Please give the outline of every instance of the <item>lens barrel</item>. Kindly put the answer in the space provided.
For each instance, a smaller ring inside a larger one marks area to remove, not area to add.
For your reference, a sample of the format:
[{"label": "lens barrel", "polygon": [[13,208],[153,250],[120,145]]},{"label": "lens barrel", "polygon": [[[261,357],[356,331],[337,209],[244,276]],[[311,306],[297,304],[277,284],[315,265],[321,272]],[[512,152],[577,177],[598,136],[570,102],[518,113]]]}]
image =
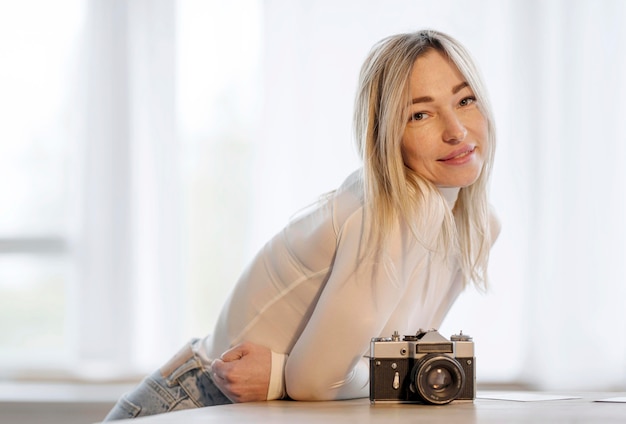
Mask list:
[{"label": "lens barrel", "polygon": [[425,402],[438,405],[442,404],[446,404],[456,399],[463,389],[465,382],[465,374],[460,364],[453,358],[449,356],[440,354],[429,354],[420,359],[414,366],[411,373],[412,383],[417,395]]}]

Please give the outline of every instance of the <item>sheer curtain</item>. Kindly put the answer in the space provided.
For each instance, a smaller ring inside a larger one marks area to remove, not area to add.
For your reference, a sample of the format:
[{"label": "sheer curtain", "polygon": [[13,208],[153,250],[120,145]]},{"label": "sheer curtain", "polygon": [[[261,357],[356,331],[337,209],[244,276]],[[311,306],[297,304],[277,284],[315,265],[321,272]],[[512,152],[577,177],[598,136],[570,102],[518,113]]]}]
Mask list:
[{"label": "sheer curtain", "polygon": [[[234,2],[189,0],[73,1],[72,35],[58,40],[66,65],[65,85],[50,77],[38,92],[54,113],[44,120],[66,123],[50,129],[10,88],[12,75],[0,72],[12,100],[0,103],[11,120],[0,124],[2,157],[21,157],[23,166],[3,166],[3,213],[0,217],[0,286],[4,336],[0,338],[0,374],[19,375],[41,368],[40,355],[56,359],[53,366],[84,378],[109,379],[145,373],[170,356],[188,338],[209,332],[223,302],[251,255],[299,210],[338,185],[358,164],[351,133],[352,104],[360,65],[373,44],[389,34],[429,27],[448,32],[463,42],[475,56],[490,90],[497,121],[499,141],[491,193],[504,229],[492,253],[490,293],[480,294],[470,287],[460,298],[440,330],[446,335],[461,329],[473,336],[477,346],[479,383],[519,382],[547,389],[626,389],[626,304],[626,206],[623,123],[626,65],[625,4],[619,0],[476,0],[472,1],[358,0],[250,0]],[[17,64],[22,50],[45,60],[44,50],[2,40]],[[27,275],[46,274],[46,290],[28,291]],[[36,327],[40,336],[30,346],[17,339]],[[33,30],[34,45],[47,38]],[[21,182],[20,190],[8,190],[10,181]],[[39,128],[36,135],[14,128]],[[36,305],[13,301],[38,298]],[[45,225],[28,217],[47,218]],[[21,295],[9,298],[17,286]]]},{"label": "sheer curtain", "polygon": [[532,126],[524,132],[528,142],[526,173],[529,189],[528,244],[530,248],[525,302],[526,336],[527,343],[523,374],[528,381],[547,387],[624,388],[626,384],[626,342],[622,336],[626,330],[626,240],[626,227],[623,220],[626,212],[626,172],[622,164],[626,136],[621,129],[626,108],[620,100],[626,92],[626,61],[621,53],[626,46],[626,32],[621,18],[626,15],[626,5],[620,1],[572,2],[559,1],[540,5],[546,9],[528,18],[545,29],[529,34],[525,53],[528,63],[534,63],[524,80],[539,95],[525,94]]},{"label": "sheer curtain", "polygon": [[73,291],[75,314],[71,320],[74,337],[76,361],[75,371],[90,378],[112,378],[155,363],[164,356],[154,353],[172,348],[180,339],[177,329],[183,325],[179,307],[183,294],[176,285],[181,279],[181,204],[180,147],[177,139],[175,104],[175,3],[168,0],[127,2],[94,0],[86,2],[84,34],[79,64],[81,78],[77,98],[78,106],[73,112],[78,123],[77,146],[83,158],[83,165],[78,174],[81,182],[79,214],[73,246],[78,257]]},{"label": "sheer curtain", "polygon": [[[56,5],[32,1],[0,3],[0,94],[0,376],[7,372],[6,365],[29,366],[37,360],[37,351],[45,350],[49,363],[60,361],[68,354],[65,312],[67,300],[64,294],[72,270],[71,249],[66,233],[76,215],[70,204],[71,193],[77,191],[71,171],[76,165],[78,157],[74,153],[66,106],[72,89],[72,61],[75,57],[77,36],[82,26],[83,9],[79,1],[65,0]],[[67,9],[62,15],[57,8]]]}]

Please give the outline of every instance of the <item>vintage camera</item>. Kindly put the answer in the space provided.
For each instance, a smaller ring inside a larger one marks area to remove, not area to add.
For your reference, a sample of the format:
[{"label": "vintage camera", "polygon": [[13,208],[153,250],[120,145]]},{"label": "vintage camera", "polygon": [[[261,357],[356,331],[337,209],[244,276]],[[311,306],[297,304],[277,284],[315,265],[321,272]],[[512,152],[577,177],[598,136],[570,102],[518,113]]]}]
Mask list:
[{"label": "vintage camera", "polygon": [[435,329],[427,331],[419,330],[416,335],[400,336],[397,331],[389,338],[372,337],[370,356],[370,402],[421,403],[439,405],[446,404],[452,401],[471,401],[476,397],[474,344],[472,338],[462,333],[452,336],[449,341]]}]

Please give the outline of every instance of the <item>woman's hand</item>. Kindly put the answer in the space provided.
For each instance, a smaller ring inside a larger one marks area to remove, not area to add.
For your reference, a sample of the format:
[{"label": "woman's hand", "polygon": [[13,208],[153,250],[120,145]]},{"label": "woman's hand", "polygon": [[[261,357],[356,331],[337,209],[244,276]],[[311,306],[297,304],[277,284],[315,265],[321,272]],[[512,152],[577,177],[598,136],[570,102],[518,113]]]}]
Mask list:
[{"label": "woman's hand", "polygon": [[271,349],[249,342],[243,342],[223,353],[220,358],[213,361],[211,369],[214,382],[223,393],[232,401],[238,403],[242,402],[263,401],[267,399],[271,368]]}]

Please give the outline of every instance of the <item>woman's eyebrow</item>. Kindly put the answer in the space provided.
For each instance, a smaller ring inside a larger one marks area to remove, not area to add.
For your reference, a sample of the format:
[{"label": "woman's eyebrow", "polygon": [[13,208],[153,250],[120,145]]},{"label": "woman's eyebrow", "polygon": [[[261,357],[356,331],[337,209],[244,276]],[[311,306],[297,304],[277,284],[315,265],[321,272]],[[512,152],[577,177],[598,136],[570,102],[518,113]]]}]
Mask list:
[{"label": "woman's eyebrow", "polygon": [[452,94],[455,94],[462,90],[463,88],[468,87],[469,87],[469,84],[465,81],[453,87]]},{"label": "woman's eyebrow", "polygon": [[[434,100],[432,97],[428,96],[424,96],[422,97],[414,98],[411,103],[413,104],[422,103],[433,102]],[[465,81],[464,81],[459,84],[453,87],[452,90],[452,94],[456,94],[464,88],[469,86],[469,84]]]},{"label": "woman's eyebrow", "polygon": [[431,102],[434,100],[432,97],[428,96],[422,96],[424,97],[420,97],[412,99],[412,104],[422,103]]}]

